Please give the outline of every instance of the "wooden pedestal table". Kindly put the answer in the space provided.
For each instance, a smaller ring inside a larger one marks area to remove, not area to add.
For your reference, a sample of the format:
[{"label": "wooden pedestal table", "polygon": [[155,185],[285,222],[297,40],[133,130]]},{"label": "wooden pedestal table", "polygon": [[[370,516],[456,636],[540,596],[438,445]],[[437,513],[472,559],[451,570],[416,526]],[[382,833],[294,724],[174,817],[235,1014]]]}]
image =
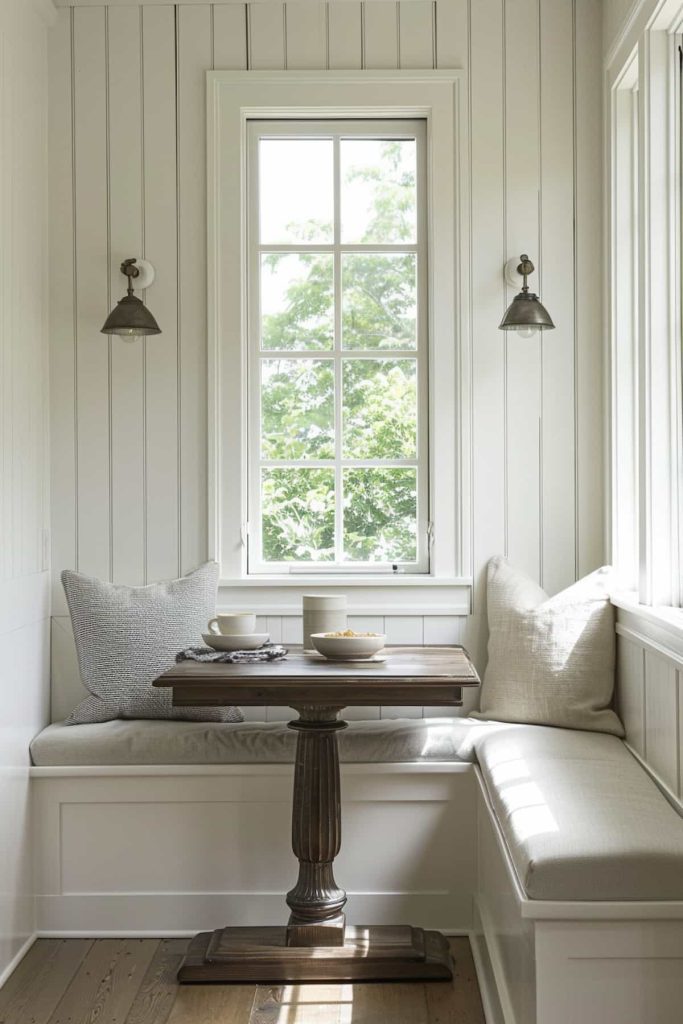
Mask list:
[{"label": "wooden pedestal table", "polygon": [[346,891],[336,883],[332,866],[341,846],[341,802],[337,734],[347,724],[338,717],[345,706],[461,706],[463,688],[480,682],[467,654],[462,647],[387,647],[384,661],[337,663],[304,655],[301,648],[291,648],[285,660],[269,663],[241,664],[182,662],[167,672],[153,685],[172,688],[175,706],[292,706],[300,716],[288,725],[298,733],[293,796],[292,846],[299,863],[299,878],[285,898],[291,912],[287,927],[227,927],[195,936],[177,976],[181,982],[320,982],[333,981],[451,979],[454,965],[443,934],[409,926],[345,926]]}]

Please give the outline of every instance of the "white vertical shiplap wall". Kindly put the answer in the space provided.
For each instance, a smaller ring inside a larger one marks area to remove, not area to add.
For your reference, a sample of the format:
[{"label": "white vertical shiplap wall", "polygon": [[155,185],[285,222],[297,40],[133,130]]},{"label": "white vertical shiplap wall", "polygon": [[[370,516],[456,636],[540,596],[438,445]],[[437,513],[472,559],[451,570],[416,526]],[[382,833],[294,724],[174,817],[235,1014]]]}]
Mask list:
[{"label": "white vertical shiplap wall", "polygon": [[[204,73],[207,69],[396,68],[465,68],[469,71],[471,159],[471,304],[473,376],[473,485],[474,615],[467,620],[410,618],[410,635],[464,641],[482,667],[486,640],[484,568],[490,556],[503,552],[553,592],[601,563],[603,547],[600,262],[601,145],[600,124],[600,6],[592,0],[365,0],[237,3],[97,6],[61,7],[52,39],[54,78],[51,85],[53,217],[53,281],[60,294],[52,316],[54,513],[53,547],[55,630],[68,627],[58,572],[66,565],[132,585],[186,571],[207,553],[206,434],[206,258]],[[131,345],[98,333],[108,308],[122,290],[119,262],[139,254],[152,261],[158,272],[149,302],[165,333]],[[503,280],[503,264],[525,250],[539,267],[534,281],[558,325],[555,331],[528,341],[496,330],[510,293]],[[300,628],[296,621],[268,624],[283,636]]]},{"label": "white vertical shiplap wall", "polygon": [[618,611],[618,703],[628,742],[636,753],[648,766],[673,799],[683,807],[683,642],[674,634],[668,634],[665,628],[633,611]]},{"label": "white vertical shiplap wall", "polygon": [[47,229],[47,27],[40,3],[26,0],[4,0],[0,7],[0,240],[2,255],[0,274],[0,640],[2,644],[0,742],[0,983],[34,930],[29,795],[29,742],[47,721],[49,681],[48,464]]}]

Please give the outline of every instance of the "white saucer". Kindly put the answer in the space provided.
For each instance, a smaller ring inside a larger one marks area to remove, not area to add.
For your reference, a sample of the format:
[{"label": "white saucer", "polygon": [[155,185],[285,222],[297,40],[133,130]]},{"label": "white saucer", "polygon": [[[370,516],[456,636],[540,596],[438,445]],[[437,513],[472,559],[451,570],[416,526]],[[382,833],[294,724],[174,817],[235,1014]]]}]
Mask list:
[{"label": "white saucer", "polygon": [[269,641],[270,637],[268,633],[262,634],[257,633],[245,634],[224,635],[211,633],[202,634],[205,644],[215,650],[220,651],[251,650],[261,647]]}]

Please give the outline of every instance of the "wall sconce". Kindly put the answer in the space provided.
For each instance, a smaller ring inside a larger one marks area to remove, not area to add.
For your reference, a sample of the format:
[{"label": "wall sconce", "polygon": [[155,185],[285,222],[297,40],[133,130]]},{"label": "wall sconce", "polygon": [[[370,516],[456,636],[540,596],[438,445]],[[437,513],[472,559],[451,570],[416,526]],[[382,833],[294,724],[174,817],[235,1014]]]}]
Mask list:
[{"label": "wall sconce", "polygon": [[516,330],[520,336],[526,338],[530,337],[538,330],[554,329],[555,326],[550,316],[536,294],[529,292],[527,278],[535,269],[527,254],[522,254],[519,258],[519,265],[514,257],[505,264],[505,274],[507,282],[514,288],[519,287],[519,275],[523,280],[522,290],[515,297],[508,307],[499,326],[501,330]]},{"label": "wall sconce", "polygon": [[128,282],[127,293],[117,304],[106,319],[101,332],[108,335],[117,334],[129,342],[140,336],[154,335],[162,333],[156,320],[141,300],[133,294],[133,282],[135,278],[138,289],[148,288],[154,282],[155,272],[153,266],[147,261],[130,258],[123,261],[119,270],[126,276]]}]

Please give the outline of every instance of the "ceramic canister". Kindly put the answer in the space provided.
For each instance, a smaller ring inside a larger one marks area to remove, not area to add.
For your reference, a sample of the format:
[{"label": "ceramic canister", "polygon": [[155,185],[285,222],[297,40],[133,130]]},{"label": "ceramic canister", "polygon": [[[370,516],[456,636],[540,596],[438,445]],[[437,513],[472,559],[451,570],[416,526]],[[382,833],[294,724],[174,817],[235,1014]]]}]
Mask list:
[{"label": "ceramic canister", "polygon": [[314,650],[310,638],[312,633],[334,632],[346,630],[347,626],[347,601],[345,596],[303,595],[303,641],[305,650]]}]

